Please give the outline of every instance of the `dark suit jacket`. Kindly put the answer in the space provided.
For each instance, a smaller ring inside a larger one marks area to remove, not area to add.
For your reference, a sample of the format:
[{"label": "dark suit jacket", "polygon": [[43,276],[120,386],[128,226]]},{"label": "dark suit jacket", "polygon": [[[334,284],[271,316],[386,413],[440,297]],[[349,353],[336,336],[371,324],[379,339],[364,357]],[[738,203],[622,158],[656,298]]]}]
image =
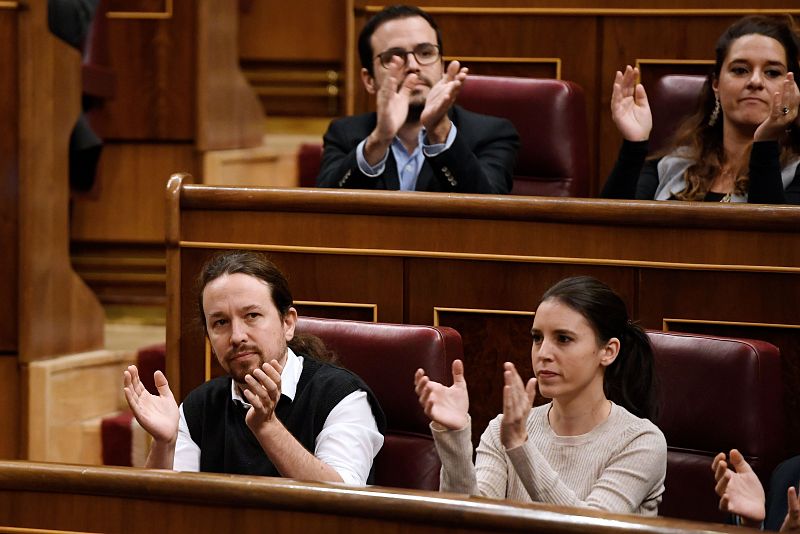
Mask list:
[{"label": "dark suit jacket", "polygon": [[[519,137],[512,123],[505,119],[473,113],[455,105],[448,113],[457,130],[457,134],[451,147],[435,157],[427,157],[420,171],[416,186],[417,191],[508,194],[513,186],[513,169],[519,144]],[[383,174],[377,177],[366,176],[359,169],[356,157],[356,146],[371,133],[376,124],[376,113],[369,113],[335,120],[330,125],[324,137],[324,148],[320,174],[316,180],[319,187],[399,190],[399,180],[396,162],[390,149]]]}]

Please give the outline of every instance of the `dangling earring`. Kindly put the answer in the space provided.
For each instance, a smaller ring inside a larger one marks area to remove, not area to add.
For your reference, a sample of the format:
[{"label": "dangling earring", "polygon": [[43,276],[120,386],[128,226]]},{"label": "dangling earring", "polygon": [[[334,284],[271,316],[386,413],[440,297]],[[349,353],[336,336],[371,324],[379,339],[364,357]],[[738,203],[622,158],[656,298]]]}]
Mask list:
[{"label": "dangling earring", "polygon": [[708,122],[708,126],[713,127],[716,123],[718,119],[720,113],[721,107],[720,102],[718,96],[715,96],[715,106],[711,114]]}]

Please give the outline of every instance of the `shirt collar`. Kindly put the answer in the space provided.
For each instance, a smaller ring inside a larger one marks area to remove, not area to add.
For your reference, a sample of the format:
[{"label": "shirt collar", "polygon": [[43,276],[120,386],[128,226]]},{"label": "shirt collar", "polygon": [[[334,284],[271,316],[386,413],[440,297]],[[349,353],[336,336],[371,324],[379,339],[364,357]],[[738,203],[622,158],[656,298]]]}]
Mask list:
[{"label": "shirt collar", "polygon": [[[281,394],[293,401],[296,394],[297,387],[302,371],[302,357],[295,354],[292,349],[287,347],[287,356],[285,364],[281,374]],[[241,394],[235,382],[231,380],[231,396],[232,400],[237,401],[249,408],[250,404],[246,400]]]}]

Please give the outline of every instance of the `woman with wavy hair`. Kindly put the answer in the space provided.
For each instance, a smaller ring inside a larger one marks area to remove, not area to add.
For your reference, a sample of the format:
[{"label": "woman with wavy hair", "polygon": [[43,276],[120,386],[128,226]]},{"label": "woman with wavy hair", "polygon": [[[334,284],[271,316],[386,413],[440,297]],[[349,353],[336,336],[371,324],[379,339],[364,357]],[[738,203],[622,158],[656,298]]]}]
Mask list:
[{"label": "woman with wavy hair", "polygon": [[798,38],[786,22],[766,16],[748,16],[731,25],[717,40],[715,66],[703,87],[696,112],[685,121],[675,134],[670,148],[647,159],[648,141],[652,125],[652,117],[644,87],[637,83],[638,69],[627,66],[624,72],[616,72],[611,102],[612,118],[624,139],[617,162],[600,196],[611,198],[800,204],[800,125],[797,120],[800,95],[797,84],[800,68],[798,64]]}]

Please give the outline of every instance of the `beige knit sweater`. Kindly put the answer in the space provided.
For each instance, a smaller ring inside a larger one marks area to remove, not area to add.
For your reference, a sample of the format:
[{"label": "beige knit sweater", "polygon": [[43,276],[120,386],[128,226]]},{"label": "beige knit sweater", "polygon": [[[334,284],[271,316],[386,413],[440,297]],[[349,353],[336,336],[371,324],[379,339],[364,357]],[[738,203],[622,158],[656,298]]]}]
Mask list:
[{"label": "beige knit sweater", "polygon": [[521,446],[506,451],[500,440],[501,414],[492,420],[482,436],[477,450],[476,463],[472,465],[471,425],[456,431],[449,431],[432,422],[433,437],[442,463],[440,490],[529,502],[533,501],[561,505],[592,508],[606,511],[656,516],[664,487],[668,446],[662,433],[651,421],[638,418],[614,403],[608,418],[588,433],[577,436],[558,436],[551,429],[547,416],[550,404],[532,409],[527,422],[528,440]]}]

